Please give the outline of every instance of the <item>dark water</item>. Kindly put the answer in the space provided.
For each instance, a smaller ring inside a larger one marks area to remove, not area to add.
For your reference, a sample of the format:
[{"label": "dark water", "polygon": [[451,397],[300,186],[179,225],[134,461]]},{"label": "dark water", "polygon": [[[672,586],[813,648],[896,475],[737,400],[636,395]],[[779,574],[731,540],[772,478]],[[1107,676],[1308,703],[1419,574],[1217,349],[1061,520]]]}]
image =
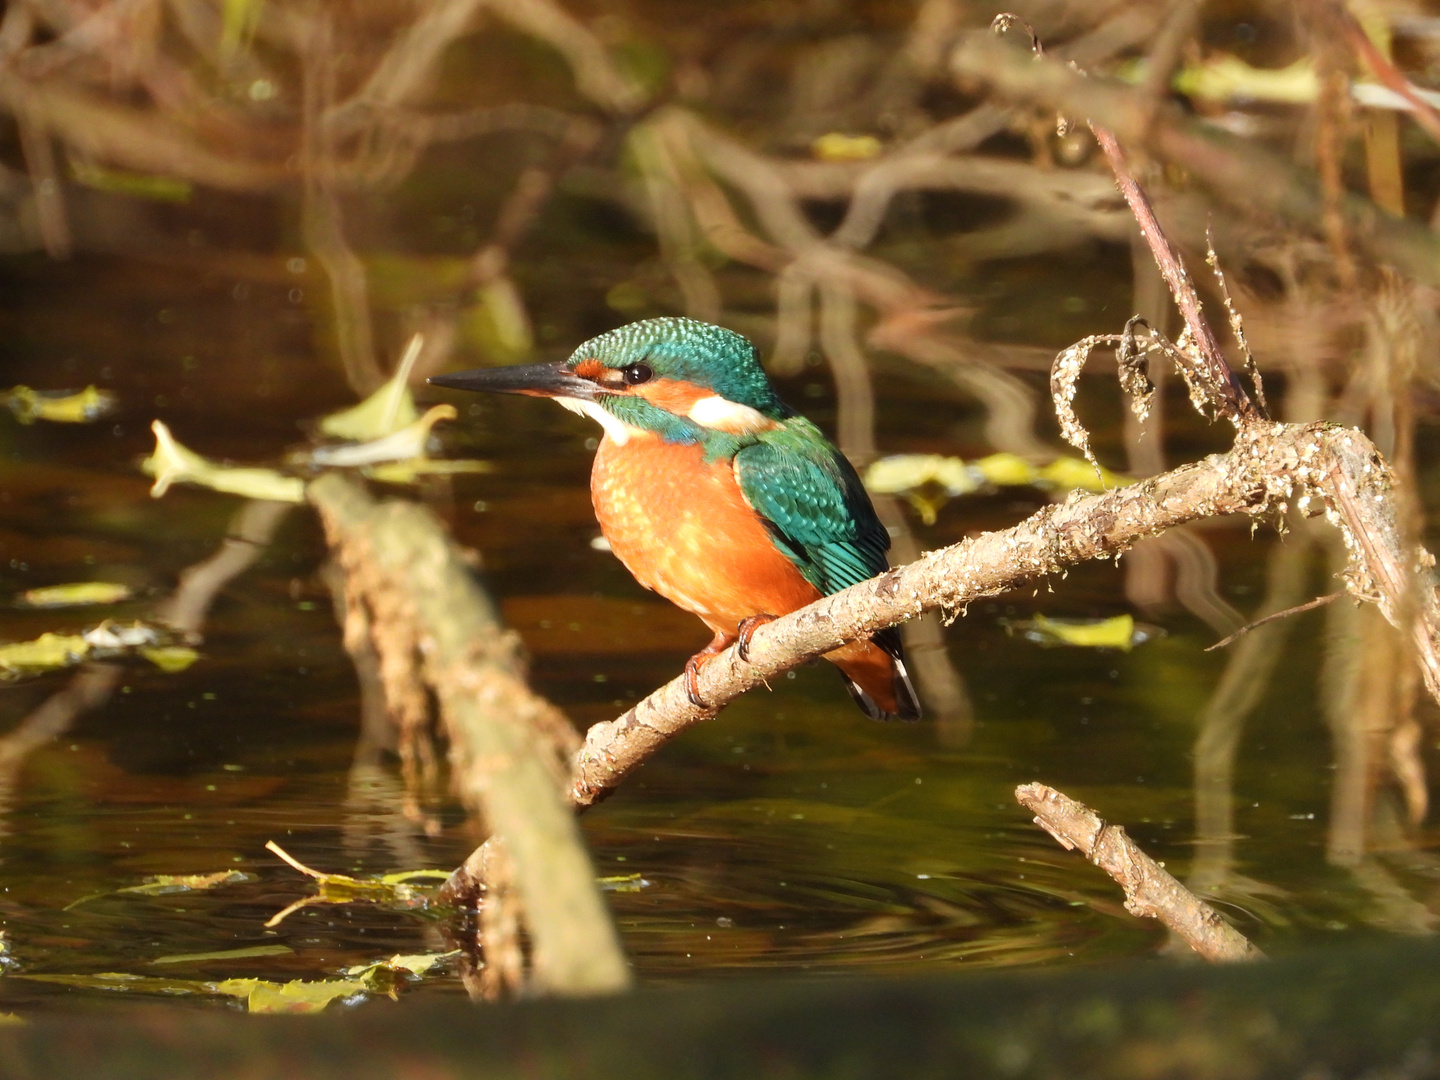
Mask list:
[{"label": "dark water", "polygon": [[[1037,830],[1009,795],[1016,784],[1040,779],[1092,804],[1183,877],[1194,852],[1190,751],[1197,717],[1224,663],[1211,630],[1184,613],[1161,620],[1166,634],[1131,651],[1041,648],[1006,633],[1002,621],[1034,614],[1097,617],[1125,612],[1120,572],[1101,563],[1027,593],[975,605],[946,631],[950,655],[967,680],[977,718],[968,743],[931,723],[876,725],[853,708],[828,667],[805,668],[682,737],[583,822],[602,875],[641,875],[642,887],[610,894],[628,952],[643,982],[676,982],[755,972],[934,971],[973,966],[1072,965],[1155,954],[1165,933],[1126,914],[1110,880]],[[308,881],[263,850],[270,839],[316,868],[362,875],[456,865],[475,841],[457,805],[443,807],[439,835],[427,836],[403,818],[400,774],[351,776],[358,712],[357,686],[318,570],[324,549],[314,518],[298,509],[261,561],[215,603],[199,663],[177,675],[128,666],[115,697],[24,760],[0,796],[0,921],[9,968],[0,982],[0,1012],[110,1001],[120,996],[13,977],[114,972],[185,979],[318,979],[392,954],[445,951],[442,912],[358,904],[307,907],[267,930],[268,917],[311,891]],[[223,536],[237,499],[186,487],[153,501],[137,468],[157,416],[197,451],[245,462],[277,461],[308,419],[351,401],[341,376],[313,355],[316,280],[288,281],[285,264],[139,262],[90,257],[65,266],[11,258],[0,321],[1,383],[56,388],[98,383],[120,394],[121,411],[94,426],[20,426],[0,411],[0,605],[25,588],[70,581],[115,580],[135,586],[138,598],[113,610],[29,611],[0,606],[0,640],[140,615]],[[486,579],[533,653],[534,682],[582,727],[613,715],[676,673],[707,632],[635,585],[610,555],[591,547],[586,423],[540,401],[481,401],[442,435],[449,454],[487,457],[496,469],[425,491],[462,540],[484,554]],[[1242,745],[1237,782],[1237,871],[1245,880],[1226,911],[1273,953],[1387,932],[1397,922],[1383,895],[1324,859],[1331,751],[1315,702],[1318,617],[1305,616]],[[930,377],[887,370],[880,380],[882,450],[984,454],[977,408]],[[558,355],[617,313],[563,299],[602,294],[580,263],[560,270],[537,302],[542,352]],[[1063,323],[1025,323],[1007,335],[1051,346],[1122,321],[1129,283],[1109,270]],[[1041,504],[1037,492],[954,500],[918,536],[927,548],[1018,519]],[[1210,532],[1228,600],[1247,611],[1257,600],[1271,538],[1239,526]],[[62,674],[0,686],[0,733],[14,726],[70,679]],[[116,893],[155,875],[233,871],[245,878],[204,892]],[[834,419],[834,387],[818,365],[781,391],[824,424]],[[1067,293],[1063,268],[1002,285],[1038,308]],[[156,964],[159,958],[268,945],[291,950],[257,957]],[[1420,872],[1390,868],[1415,907],[1435,888]],[[457,995],[460,983],[443,968],[406,992]],[[1107,389],[1095,391],[1095,414],[1116,417]],[[1221,437],[1185,428],[1190,444]]]}]

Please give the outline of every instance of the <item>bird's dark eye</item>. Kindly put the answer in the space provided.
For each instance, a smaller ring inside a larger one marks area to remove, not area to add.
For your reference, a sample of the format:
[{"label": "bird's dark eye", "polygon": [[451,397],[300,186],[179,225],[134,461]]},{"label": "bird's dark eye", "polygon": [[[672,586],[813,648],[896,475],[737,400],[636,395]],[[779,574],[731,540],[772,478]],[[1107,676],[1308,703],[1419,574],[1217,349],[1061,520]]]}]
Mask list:
[{"label": "bird's dark eye", "polygon": [[653,378],[654,372],[651,367],[643,363],[633,363],[622,369],[625,385],[633,386],[647,382]]}]

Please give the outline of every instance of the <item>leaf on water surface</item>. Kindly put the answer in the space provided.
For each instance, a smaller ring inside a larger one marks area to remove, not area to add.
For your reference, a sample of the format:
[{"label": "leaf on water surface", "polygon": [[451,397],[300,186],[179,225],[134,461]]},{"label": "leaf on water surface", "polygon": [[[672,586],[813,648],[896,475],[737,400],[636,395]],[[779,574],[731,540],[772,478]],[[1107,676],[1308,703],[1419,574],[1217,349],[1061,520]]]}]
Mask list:
[{"label": "leaf on water surface", "polygon": [[175,483],[190,483],[226,493],[260,500],[295,503],[305,502],[305,486],[302,480],[263,468],[234,468],[217,465],[179,443],[163,422],[156,420],[150,425],[156,437],[156,450],[141,465],[142,471],[156,479],[151,491],[152,497],[159,498]]},{"label": "leaf on water surface", "polygon": [[257,980],[229,980],[216,986],[217,992],[245,998],[248,1012],[260,1014],[302,1014],[320,1012],[334,1000],[351,998],[371,992],[363,981],[345,980],[296,981],[280,984]]},{"label": "leaf on water surface", "polygon": [[206,874],[176,875],[155,875],[147,878],[144,884],[115,890],[116,893],[129,893],[145,895],[161,895],[184,891],[194,891],[207,890],[220,885],[238,883],[255,880],[254,876],[240,871],[229,870]]},{"label": "leaf on water surface", "polygon": [[37,391],[25,386],[16,386],[0,395],[21,423],[28,424],[38,420],[57,423],[87,423],[99,419],[113,410],[117,402],[114,395],[90,385],[82,391]]},{"label": "leaf on water surface", "polygon": [[1061,493],[1077,490],[1099,492],[1130,484],[1133,480],[1074,457],[1058,457],[1040,468],[1018,455],[1001,452],[969,462],[959,458],[940,455],[894,455],[879,459],[866,470],[864,483],[870,491],[880,494],[904,494],[928,524],[933,524],[936,512],[949,498],[965,495],[986,488],[1033,486]]},{"label": "leaf on water surface", "polygon": [[413,954],[396,954],[387,959],[350,967],[345,970],[344,975],[363,981],[373,989],[379,989],[388,984],[393,985],[393,980],[386,980],[381,972],[402,973],[420,976],[426,974],[435,966],[458,955],[461,951],[457,949],[439,953]]},{"label": "leaf on water surface", "polygon": [[1124,614],[1100,620],[1061,619],[1038,615],[1029,620],[1000,620],[1009,634],[1018,634],[1026,640],[1041,646],[1067,646],[1087,648],[1109,648],[1127,652],[1136,645],[1142,644],[1162,634],[1161,629],[1145,624],[1137,624],[1130,614]]},{"label": "leaf on water surface", "polygon": [[368,442],[391,435],[415,423],[420,418],[407,382],[423,346],[423,337],[417,333],[411,339],[394,374],[388,381],[359,404],[324,417],[319,423],[319,430],[330,437],[356,442]]},{"label": "leaf on water surface", "polygon": [[426,475],[452,475],[470,473],[485,473],[493,470],[493,464],[487,461],[472,459],[443,459],[413,458],[406,461],[384,463],[364,468],[362,473],[368,478],[378,482],[399,485],[413,484]]},{"label": "leaf on water surface", "polygon": [[604,891],[624,893],[638,893],[652,884],[639,873],[633,873],[624,875],[605,876],[598,878],[597,882]]},{"label": "leaf on water surface", "polygon": [[1079,490],[1097,493],[1136,483],[1133,478],[1114,473],[1102,466],[1098,468],[1090,463],[1073,457],[1059,457],[1038,471],[1039,485],[1061,492]]},{"label": "leaf on water surface", "polygon": [[173,954],[152,959],[148,962],[153,965],[200,962],[215,960],[228,960],[293,954],[294,950],[288,946],[278,943],[274,943],[234,949],[185,954]]},{"label": "leaf on water surface", "polygon": [[145,655],[164,671],[177,671],[189,666],[199,656],[194,650],[172,644],[176,635],[174,631],[142,622],[120,623],[107,620],[78,634],[60,634],[49,632],[29,641],[0,645],[0,680],[11,680],[73,666],[86,660],[107,659],[134,653]]},{"label": "leaf on water surface", "polygon": [[140,885],[125,887],[108,892],[89,894],[71,902],[63,910],[69,911],[89,902],[106,896],[126,894],[149,896],[170,895],[183,892],[206,890],[221,885],[257,880],[255,876],[240,871],[229,870],[206,874],[176,875],[155,875],[148,878]]},{"label": "leaf on water surface", "polygon": [[264,847],[288,864],[317,881],[319,890],[316,894],[297,900],[273,916],[264,924],[267,928],[277,925],[295,911],[313,904],[363,902],[396,905],[409,908],[425,906],[430,900],[430,891],[408,884],[407,880],[418,877],[428,877],[438,881],[449,877],[449,872],[437,870],[420,870],[363,879],[318,871],[299,862],[272,840]]},{"label": "leaf on water surface", "polygon": [[378,880],[390,886],[406,884],[414,880],[429,880],[441,882],[448,880],[453,872],[437,869],[421,869],[409,871],[402,871],[378,876]]},{"label": "leaf on water surface", "polygon": [[0,678],[11,679],[66,667],[81,662],[90,651],[90,645],[81,634],[67,635],[46,632],[37,639],[0,646]]},{"label": "leaf on water surface", "polygon": [[369,466],[391,462],[402,462],[427,456],[427,446],[431,430],[438,422],[457,419],[458,413],[454,406],[447,403],[434,406],[407,427],[372,441],[334,446],[319,447],[310,452],[308,460],[315,465],[340,468]]},{"label": "leaf on water surface", "polygon": [[74,606],[112,604],[126,600],[133,595],[133,590],[127,585],[110,582],[81,582],[55,585],[27,590],[17,597],[17,603],[28,607],[47,608]]},{"label": "leaf on water surface", "polygon": [[244,999],[251,1013],[311,1013],[320,1011],[334,1000],[351,998],[368,993],[369,989],[363,981],[348,979],[308,981],[298,980],[285,984],[256,979],[232,979],[220,981],[186,980],[142,976],[125,973],[108,972],[95,974],[26,974],[15,977],[78,988],[169,995],[221,995]]},{"label": "leaf on water surface", "polygon": [[200,653],[192,648],[184,646],[167,646],[169,647],[143,648],[139,650],[140,654],[167,675],[185,670],[196,662],[200,657]]}]

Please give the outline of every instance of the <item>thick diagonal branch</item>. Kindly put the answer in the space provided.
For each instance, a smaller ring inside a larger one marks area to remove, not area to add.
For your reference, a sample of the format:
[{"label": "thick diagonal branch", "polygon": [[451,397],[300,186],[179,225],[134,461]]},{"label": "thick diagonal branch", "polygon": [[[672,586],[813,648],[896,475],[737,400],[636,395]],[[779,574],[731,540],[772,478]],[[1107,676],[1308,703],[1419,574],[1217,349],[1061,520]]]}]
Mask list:
[{"label": "thick diagonal branch", "polygon": [[570,797],[583,807],[602,799],[667,740],[770,678],[848,642],[931,610],[963,611],[975,599],[1001,593],[1086,561],[1117,556],[1139,540],[1188,521],[1236,513],[1254,516],[1294,501],[1302,508],[1321,506],[1345,536],[1352,557],[1347,585],[1358,598],[1378,601],[1387,618],[1399,625],[1414,611],[1412,627],[1429,690],[1440,701],[1440,614],[1427,572],[1415,603],[1403,567],[1430,562],[1424,551],[1405,551],[1390,508],[1388,468],[1362,432],[1325,425],[1289,426],[1256,421],[1239,433],[1234,449],[1130,486],[1046,507],[1014,527],[968,539],[820,601],[758,629],[744,663],[729,649],[700,670],[699,691],[706,708],[691,705],[680,677],[661,688],[619,718],[592,727],[575,763]]}]

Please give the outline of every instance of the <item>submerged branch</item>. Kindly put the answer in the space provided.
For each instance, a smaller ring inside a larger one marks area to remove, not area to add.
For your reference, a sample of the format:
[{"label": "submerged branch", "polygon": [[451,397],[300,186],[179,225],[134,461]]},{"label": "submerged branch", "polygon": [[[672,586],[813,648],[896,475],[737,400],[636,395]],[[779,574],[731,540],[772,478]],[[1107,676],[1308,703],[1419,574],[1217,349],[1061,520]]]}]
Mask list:
[{"label": "submerged branch", "polygon": [[1109,825],[1088,807],[1043,784],[1033,783],[1016,787],[1015,799],[1036,815],[1035,822],[1068,850],[1079,849],[1084,856],[1111,876],[1125,891],[1125,909],[1135,916],[1156,918],[1184,939],[1198,954],[1211,961],[1236,961],[1262,958],[1262,952],[1138,847],[1120,826]]},{"label": "submerged branch", "polygon": [[536,981],[543,992],[576,995],[616,991],[629,984],[629,973],[615,927],[595,880],[595,872],[574,816],[566,805],[554,756],[554,724],[565,722],[548,702],[534,694],[519,675],[514,636],[503,632],[491,604],[437,519],[424,507],[398,500],[375,502],[359,484],[332,472],[309,485],[310,499],[320,512],[332,548],[353,589],[386,617],[375,620],[417,656],[427,685],[434,691],[451,740],[454,769],[464,802],[483,811],[494,832],[504,838],[534,943]]}]

